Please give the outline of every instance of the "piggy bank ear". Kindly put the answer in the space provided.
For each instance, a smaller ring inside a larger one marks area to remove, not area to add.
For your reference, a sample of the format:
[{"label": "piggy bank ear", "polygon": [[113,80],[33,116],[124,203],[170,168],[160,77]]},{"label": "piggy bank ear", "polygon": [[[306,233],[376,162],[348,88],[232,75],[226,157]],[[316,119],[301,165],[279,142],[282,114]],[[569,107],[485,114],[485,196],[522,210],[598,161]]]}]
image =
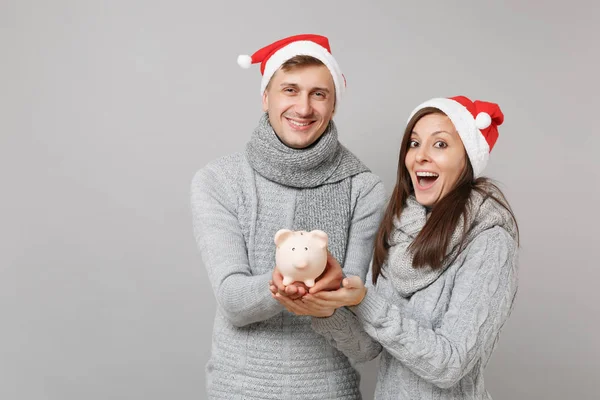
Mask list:
[{"label": "piggy bank ear", "polygon": [[327,233],[321,230],[314,230],[309,233],[313,236],[313,237],[319,246],[323,248],[327,247],[328,241],[328,237]]},{"label": "piggy bank ear", "polygon": [[290,236],[290,235],[294,232],[288,229],[281,229],[275,234],[274,241],[277,246],[284,240]]}]

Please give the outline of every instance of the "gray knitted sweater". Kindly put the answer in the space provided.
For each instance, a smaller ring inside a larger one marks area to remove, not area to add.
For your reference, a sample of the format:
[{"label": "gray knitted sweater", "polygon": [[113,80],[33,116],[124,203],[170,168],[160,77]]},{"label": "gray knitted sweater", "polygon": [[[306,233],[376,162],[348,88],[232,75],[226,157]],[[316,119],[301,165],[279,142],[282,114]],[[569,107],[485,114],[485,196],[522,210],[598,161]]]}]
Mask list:
[{"label": "gray knitted sweater", "polygon": [[[295,199],[300,190],[270,181],[253,171],[244,154],[235,154],[214,161],[196,173],[192,183],[192,204],[194,232],[218,305],[214,323],[211,357],[206,368],[207,390],[209,399],[360,399],[358,374],[346,356],[329,344],[325,338],[313,331],[310,317],[301,317],[290,314],[272,297],[268,289],[268,282],[275,264],[273,237],[278,229],[291,225],[294,218]],[[344,268],[345,274],[365,277],[372,253],[372,243],[382,215],[385,198],[383,185],[378,177],[367,171],[351,177],[351,203],[352,217],[347,240]]]},{"label": "gray knitted sweater", "polygon": [[510,314],[517,289],[517,245],[514,236],[501,227],[496,226],[477,235],[446,270],[431,284],[408,297],[400,296],[390,276],[380,276],[375,287],[371,283],[371,272],[367,277],[367,295],[358,306],[338,309],[330,318],[313,318],[313,327],[350,358],[359,361],[371,360],[381,353],[375,400],[398,399],[437,399],[441,400],[492,399],[484,387],[483,371],[497,343],[500,330]]}]

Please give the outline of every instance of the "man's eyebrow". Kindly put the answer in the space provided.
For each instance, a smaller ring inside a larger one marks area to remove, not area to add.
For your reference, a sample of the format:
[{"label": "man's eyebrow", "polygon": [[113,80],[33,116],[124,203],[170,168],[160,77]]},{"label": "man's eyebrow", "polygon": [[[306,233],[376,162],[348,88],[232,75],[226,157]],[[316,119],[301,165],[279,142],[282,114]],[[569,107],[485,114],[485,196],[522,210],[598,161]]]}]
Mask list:
[{"label": "man's eyebrow", "polygon": [[[299,88],[299,85],[295,83],[287,82],[282,82],[280,85],[280,87],[290,87]],[[317,91],[321,91],[325,92],[329,94],[331,92],[328,88],[316,87],[315,87],[310,89],[311,92]]]}]

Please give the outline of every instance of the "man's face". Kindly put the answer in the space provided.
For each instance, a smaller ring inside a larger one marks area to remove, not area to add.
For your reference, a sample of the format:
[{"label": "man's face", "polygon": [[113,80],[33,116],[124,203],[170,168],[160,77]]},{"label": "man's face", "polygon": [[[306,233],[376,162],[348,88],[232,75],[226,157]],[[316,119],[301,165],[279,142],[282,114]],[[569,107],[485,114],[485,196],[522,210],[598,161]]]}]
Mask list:
[{"label": "man's face", "polygon": [[287,72],[281,69],[275,73],[263,95],[263,110],[268,112],[270,123],[280,140],[289,147],[299,149],[306,148],[318,140],[326,129],[334,114],[335,98],[335,89],[333,79],[327,67],[323,65],[315,66],[310,65],[296,68]]}]

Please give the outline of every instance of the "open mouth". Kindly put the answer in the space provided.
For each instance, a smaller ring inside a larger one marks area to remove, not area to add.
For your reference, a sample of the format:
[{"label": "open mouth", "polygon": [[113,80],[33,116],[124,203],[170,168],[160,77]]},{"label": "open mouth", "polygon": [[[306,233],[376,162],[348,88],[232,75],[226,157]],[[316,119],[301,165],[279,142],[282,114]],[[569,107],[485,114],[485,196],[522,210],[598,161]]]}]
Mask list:
[{"label": "open mouth", "polygon": [[301,121],[295,120],[288,118],[286,118],[286,119],[291,127],[298,130],[303,130],[311,128],[309,127],[316,121]]},{"label": "open mouth", "polygon": [[431,187],[435,183],[439,176],[439,174],[432,172],[418,171],[420,172],[416,172],[417,182],[421,189],[427,189]]}]

